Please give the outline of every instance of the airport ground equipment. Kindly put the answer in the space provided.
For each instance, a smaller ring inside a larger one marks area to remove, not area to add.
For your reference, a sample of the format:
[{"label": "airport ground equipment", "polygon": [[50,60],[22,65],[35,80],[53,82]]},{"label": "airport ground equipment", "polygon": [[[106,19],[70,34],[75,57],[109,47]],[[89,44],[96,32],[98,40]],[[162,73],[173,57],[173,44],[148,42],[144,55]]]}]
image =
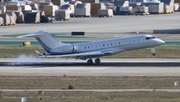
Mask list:
[{"label": "airport ground equipment", "polygon": [[100,9],[98,12],[98,17],[113,17],[114,16],[113,13],[112,9]]},{"label": "airport ground equipment", "polygon": [[75,17],[90,17],[91,15],[91,11],[90,13],[91,7],[90,3],[84,3],[82,4],[77,4],[75,10]]},{"label": "airport ground equipment", "polygon": [[38,12],[30,12],[26,13],[26,15],[24,17],[25,24],[26,23],[40,23],[40,13]]},{"label": "airport ground equipment", "polygon": [[55,19],[57,20],[61,20],[68,21],[70,19],[70,15],[68,10],[56,10],[55,13]]}]

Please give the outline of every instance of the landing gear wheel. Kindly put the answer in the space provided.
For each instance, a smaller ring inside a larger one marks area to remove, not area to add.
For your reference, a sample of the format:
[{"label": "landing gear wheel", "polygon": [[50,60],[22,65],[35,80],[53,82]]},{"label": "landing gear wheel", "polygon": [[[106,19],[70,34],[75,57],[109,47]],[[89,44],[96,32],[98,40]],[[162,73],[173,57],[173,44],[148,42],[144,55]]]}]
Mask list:
[{"label": "landing gear wheel", "polygon": [[152,53],[152,56],[156,56],[156,53]]},{"label": "landing gear wheel", "polygon": [[153,56],[157,55],[156,54],[156,52],[155,48],[153,48],[151,49],[152,55]]},{"label": "landing gear wheel", "polygon": [[87,60],[87,64],[93,64],[93,63],[92,59],[88,59],[90,60]]},{"label": "landing gear wheel", "polygon": [[96,60],[95,58],[95,63],[98,64],[101,62],[99,58],[97,58]]}]

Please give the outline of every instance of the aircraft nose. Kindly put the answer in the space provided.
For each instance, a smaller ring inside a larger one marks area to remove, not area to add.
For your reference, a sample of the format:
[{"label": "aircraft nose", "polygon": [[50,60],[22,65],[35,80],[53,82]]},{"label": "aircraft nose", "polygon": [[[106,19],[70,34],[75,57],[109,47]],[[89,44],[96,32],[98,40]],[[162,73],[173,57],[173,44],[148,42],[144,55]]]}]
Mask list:
[{"label": "aircraft nose", "polygon": [[158,42],[155,42],[159,45],[161,45],[165,43],[166,42],[160,39],[155,40]]}]

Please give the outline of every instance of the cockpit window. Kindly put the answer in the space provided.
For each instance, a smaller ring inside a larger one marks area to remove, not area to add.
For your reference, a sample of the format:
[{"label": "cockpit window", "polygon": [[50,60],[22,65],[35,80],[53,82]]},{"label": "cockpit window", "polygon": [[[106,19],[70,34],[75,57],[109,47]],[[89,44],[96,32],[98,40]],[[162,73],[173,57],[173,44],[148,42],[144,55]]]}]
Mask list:
[{"label": "cockpit window", "polygon": [[146,37],[146,40],[148,40],[156,38],[157,37]]}]

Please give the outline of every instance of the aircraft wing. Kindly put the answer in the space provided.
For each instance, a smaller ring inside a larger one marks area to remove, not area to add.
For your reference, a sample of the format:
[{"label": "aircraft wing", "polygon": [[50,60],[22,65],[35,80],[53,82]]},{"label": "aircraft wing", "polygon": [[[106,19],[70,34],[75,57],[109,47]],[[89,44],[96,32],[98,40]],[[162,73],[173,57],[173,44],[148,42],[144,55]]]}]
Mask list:
[{"label": "aircraft wing", "polygon": [[59,55],[55,55],[41,56],[39,57],[52,58],[71,58],[84,59],[91,57],[100,56],[111,54],[113,54],[113,51],[92,51],[94,52],[90,52],[78,53],[73,54]]}]

